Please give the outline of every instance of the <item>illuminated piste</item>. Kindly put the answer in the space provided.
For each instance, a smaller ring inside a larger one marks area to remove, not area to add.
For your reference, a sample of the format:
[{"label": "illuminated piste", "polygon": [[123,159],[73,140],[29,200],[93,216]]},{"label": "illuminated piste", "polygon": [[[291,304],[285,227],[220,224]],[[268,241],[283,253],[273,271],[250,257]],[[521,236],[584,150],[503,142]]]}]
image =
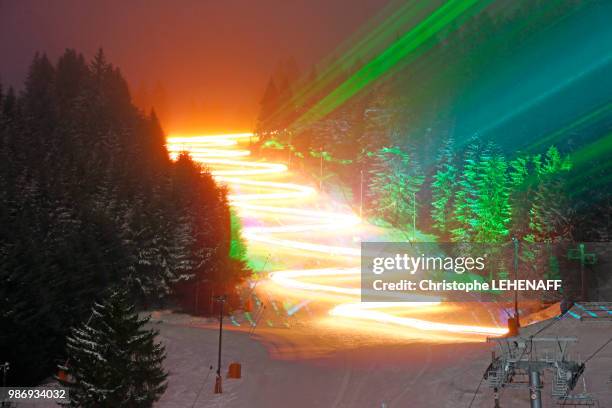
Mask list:
[{"label": "illuminated piste", "polygon": [[[346,208],[342,211],[329,211],[322,208],[343,208],[335,203],[322,201],[330,199],[306,183],[291,183],[283,180],[299,177],[289,172],[286,165],[248,159],[251,152],[244,147],[256,137],[249,133],[201,136],[172,136],[168,138],[168,149],[174,157],[183,151],[190,153],[194,159],[210,169],[216,179],[230,188],[230,202],[244,221],[243,235],[249,246],[250,255],[264,249],[256,244],[267,244],[276,258],[288,257],[301,259],[304,264],[311,258],[324,258],[331,266],[323,268],[302,268],[262,271],[265,277],[257,289],[272,299],[295,298],[298,304],[317,300],[325,305],[324,312],[316,319],[329,321],[350,319],[350,330],[366,332],[372,329],[371,324],[380,324],[395,335],[402,337],[402,330],[421,331],[419,335],[427,337],[427,332],[446,333],[451,340],[454,334],[470,335],[473,340],[481,340],[486,336],[503,334],[507,331],[502,320],[491,319],[495,305],[470,305],[489,321],[488,325],[478,324],[473,312],[466,318],[457,305],[442,305],[437,297],[420,298],[416,301],[360,303],[359,241],[339,245],[333,235],[359,236],[368,226],[356,215]],[[447,321],[437,321],[429,318],[443,311]],[[253,226],[254,220],[260,225]],[[293,266],[301,263],[293,261]]]}]

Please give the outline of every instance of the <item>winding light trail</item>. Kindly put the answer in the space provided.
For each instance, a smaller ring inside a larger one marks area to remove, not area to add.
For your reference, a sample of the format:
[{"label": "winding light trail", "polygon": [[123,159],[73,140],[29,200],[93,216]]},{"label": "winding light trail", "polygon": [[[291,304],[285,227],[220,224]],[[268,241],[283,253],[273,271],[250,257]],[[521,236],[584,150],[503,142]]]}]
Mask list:
[{"label": "winding light trail", "polygon": [[[427,308],[442,308],[437,298],[414,295],[414,302],[388,302],[360,303],[359,276],[360,250],[358,246],[343,246],[326,243],[322,232],[333,233],[356,232],[362,225],[361,219],[350,212],[324,211],[295,207],[307,200],[318,198],[317,189],[307,185],[261,179],[262,175],[272,179],[290,174],[286,165],[245,159],[250,157],[250,151],[240,148],[241,143],[253,140],[257,137],[250,133],[240,133],[205,136],[173,136],[168,138],[167,147],[173,158],[183,151],[189,152],[194,159],[208,167],[217,181],[227,185],[230,189],[229,200],[240,216],[255,215],[264,218],[286,219],[288,224],[265,226],[247,226],[243,228],[243,237],[248,244],[261,243],[275,248],[275,253],[285,250],[328,259],[342,257],[349,260],[354,267],[339,267],[311,269],[294,269],[269,273],[268,281],[281,288],[284,293],[295,291],[305,297],[307,302],[321,298],[322,294],[341,296],[329,313],[329,317],[349,319],[353,330],[372,330],[368,323],[380,323],[392,326],[395,330],[410,329],[457,334],[496,335],[504,334],[507,330],[499,327],[445,323],[403,316],[402,312]],[[344,282],[351,281],[353,285],[332,284],[334,279]],[[290,234],[291,238],[287,238],[282,235]]]}]

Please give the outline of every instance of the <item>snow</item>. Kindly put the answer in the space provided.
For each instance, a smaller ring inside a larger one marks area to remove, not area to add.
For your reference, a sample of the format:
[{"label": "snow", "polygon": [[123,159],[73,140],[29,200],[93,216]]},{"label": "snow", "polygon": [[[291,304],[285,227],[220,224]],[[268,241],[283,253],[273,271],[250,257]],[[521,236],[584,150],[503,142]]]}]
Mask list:
[{"label": "snow", "polygon": [[[422,341],[386,342],[374,335],[367,340],[358,336],[340,336],[306,326],[281,329],[258,328],[252,336],[225,321],[223,336],[222,372],[224,393],[218,396],[213,393],[217,362],[218,321],[179,314],[155,312],[149,325],[160,331],[159,338],[166,347],[167,355],[165,366],[170,373],[167,390],[155,407],[164,408],[282,408],[376,408],[380,407],[441,408],[467,407],[491,357],[492,345],[485,343],[437,343]],[[572,356],[585,359],[612,336],[612,321],[586,322],[571,318],[562,320],[542,332],[541,336],[576,336],[579,341]],[[612,407],[612,343],[586,364],[585,374],[587,390],[599,400],[600,407]],[[501,407],[525,407],[529,402],[526,390],[505,389],[502,395]],[[483,384],[472,406],[476,408],[493,407],[492,391]],[[242,379],[227,379],[227,368],[232,361],[242,364]],[[545,374],[543,394],[545,407],[555,406],[550,400],[550,376]],[[526,327],[523,333],[533,333],[549,322],[545,321]],[[51,407],[55,404],[38,404],[22,404],[26,407]],[[583,391],[581,380],[577,389]]]},{"label": "snow", "polygon": [[[365,343],[357,338],[342,339],[344,346],[329,350],[320,350],[319,343],[325,343],[324,334],[304,333],[298,329],[268,329],[252,336],[245,332],[235,331],[233,327],[223,332],[223,395],[213,395],[218,339],[217,322],[194,319],[183,315],[163,315],[155,326],[160,330],[160,337],[167,348],[166,366],[170,372],[168,389],[156,407],[229,407],[270,408],[291,406],[295,408],[424,407],[441,408],[467,407],[491,357],[492,345],[487,343],[441,344],[422,342],[391,343],[378,342]],[[612,335],[612,322],[584,322],[566,319],[544,331],[541,335],[571,335],[579,338],[580,357],[586,358]],[[601,407],[612,407],[612,346],[603,350],[587,364],[585,373],[587,389],[598,399]],[[502,395],[501,406],[528,406],[528,391],[506,389]],[[489,407],[493,405],[492,391],[483,384],[472,407]],[[227,379],[227,368],[230,362],[242,363],[242,380]],[[550,376],[545,375],[543,393],[545,406],[552,406],[550,399]],[[545,322],[524,329],[532,332]],[[202,392],[194,405],[199,388]],[[584,391],[581,381],[577,391]]]}]

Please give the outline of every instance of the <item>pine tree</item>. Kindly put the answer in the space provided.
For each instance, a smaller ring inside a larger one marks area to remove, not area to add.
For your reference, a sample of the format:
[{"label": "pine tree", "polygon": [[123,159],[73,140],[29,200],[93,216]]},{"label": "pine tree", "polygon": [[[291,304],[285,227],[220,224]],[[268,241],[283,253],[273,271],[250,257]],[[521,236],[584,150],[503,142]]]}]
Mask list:
[{"label": "pine tree", "polygon": [[505,157],[499,153],[491,152],[490,155],[483,156],[479,167],[480,175],[477,184],[479,190],[477,202],[474,209],[477,217],[475,240],[478,242],[487,242],[491,243],[500,242],[508,236],[509,232],[508,227],[511,216],[511,208],[509,202],[509,190],[507,180],[507,163]]},{"label": "pine tree", "polygon": [[233,259],[238,260],[246,260],[247,256],[247,249],[246,244],[242,236],[242,227],[240,221],[238,217],[232,209],[231,214],[231,243],[229,256]]},{"label": "pine tree", "polygon": [[510,189],[510,200],[512,211],[511,220],[511,226],[512,236],[522,239],[528,232],[530,204],[533,196],[533,190],[536,180],[533,173],[533,167],[538,165],[539,161],[539,155],[533,156],[519,156],[509,162],[508,173]]},{"label": "pine tree", "polygon": [[107,74],[111,68],[107,62],[105,54],[102,48],[99,48],[93,60],[90,65],[90,69],[94,82],[100,86],[104,80]]},{"label": "pine tree", "polygon": [[367,152],[373,152],[381,148],[389,143],[390,137],[388,129],[390,128],[392,119],[388,109],[389,103],[388,99],[390,92],[388,82],[377,85],[375,89],[363,100],[363,131],[358,136],[357,143]]},{"label": "pine tree", "polygon": [[163,301],[163,297],[178,294],[179,284],[196,275],[213,285],[231,288],[246,276],[239,262],[230,261],[230,219],[227,198],[223,189],[216,185],[212,176],[190,160],[170,161],[165,145],[165,136],[155,113],[146,116],[132,105],[128,87],[119,70],[111,65],[100,50],[89,66],[76,51],[67,50],[54,67],[44,55],[37,55],[32,62],[24,92],[17,96],[11,88],[2,91],[0,106],[0,291],[0,350],[10,350],[4,358],[12,365],[10,380],[17,384],[36,383],[48,376],[65,349],[64,343],[68,329],[88,314],[92,298],[110,286],[131,283],[132,294],[147,294],[143,301]]},{"label": "pine tree", "polygon": [[88,76],[88,67],[82,54],[78,54],[75,50],[67,49],[63,55],[58,60],[57,65],[55,85],[55,90],[58,108],[62,114],[67,114],[79,95],[83,86]]},{"label": "pine tree", "polygon": [[13,117],[17,108],[17,104],[16,99],[15,92],[13,87],[9,87],[6,95],[3,102],[2,109],[2,113],[7,119]]},{"label": "pine tree", "polygon": [[551,146],[547,151],[541,163],[536,169],[539,181],[537,186],[529,213],[530,217],[529,226],[531,233],[527,239],[536,242],[553,242],[568,237],[571,233],[571,223],[567,200],[567,194],[565,190],[565,173],[571,169],[571,163],[568,156],[563,158],[556,147]]},{"label": "pine tree", "polygon": [[458,175],[458,170],[455,164],[454,142],[452,138],[447,138],[438,154],[436,172],[434,175],[432,185],[432,210],[431,215],[434,222],[434,227],[443,233],[448,233],[451,221],[452,203]]},{"label": "pine tree", "polygon": [[260,113],[258,119],[257,132],[264,135],[269,132],[276,130],[274,120],[274,115],[276,114],[279,107],[279,93],[277,87],[273,78],[270,79],[260,103],[261,107]]},{"label": "pine tree", "polygon": [[477,161],[482,147],[479,139],[475,137],[469,141],[467,150],[464,155],[464,161],[459,180],[458,187],[455,193],[454,200],[453,215],[455,219],[456,228],[451,231],[453,241],[460,242],[468,242],[472,241],[473,232],[472,231],[473,225],[472,220],[475,219],[474,204],[476,197]]},{"label": "pine tree", "polygon": [[62,384],[68,387],[70,400],[66,405],[74,407],[118,408],[122,407],[137,408],[151,407],[165,391],[167,374],[162,365],[165,358],[165,349],[161,344],[154,342],[158,332],[145,327],[150,317],[140,318],[128,300],[127,291],[117,290],[101,303],[95,303],[90,320],[86,323],[72,329],[67,339],[67,364],[59,367],[67,373],[67,378],[61,380]]},{"label": "pine tree", "polygon": [[457,242],[482,242],[493,243],[502,241],[509,233],[508,227],[511,216],[511,209],[509,201],[509,186],[507,178],[507,163],[505,157],[499,153],[491,143],[481,147],[477,140],[473,140],[466,154],[465,162],[455,199],[455,205],[454,212],[458,227],[452,230],[453,240]]},{"label": "pine tree", "polygon": [[415,195],[419,190],[424,180],[419,166],[411,155],[397,147],[381,148],[376,154],[375,161],[371,172],[371,180],[369,190],[372,200],[373,207],[377,215],[396,226],[403,226],[411,220],[414,214],[415,202]]}]

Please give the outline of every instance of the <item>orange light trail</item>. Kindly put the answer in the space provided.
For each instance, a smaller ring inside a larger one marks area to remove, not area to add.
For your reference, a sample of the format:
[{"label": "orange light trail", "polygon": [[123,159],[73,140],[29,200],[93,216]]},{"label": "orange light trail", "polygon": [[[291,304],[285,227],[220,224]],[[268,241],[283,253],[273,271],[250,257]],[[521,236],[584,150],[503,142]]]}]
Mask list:
[{"label": "orange light trail", "polygon": [[[249,194],[229,194],[230,203],[234,204],[238,202],[251,201],[270,200],[287,199],[304,198],[315,194],[317,192],[311,187],[298,185],[291,183],[284,183],[243,179],[232,177],[217,176],[216,179],[221,182],[233,186],[247,186],[268,188],[276,192]],[[244,170],[245,175],[251,175],[260,174],[255,170]],[[269,211],[273,211],[276,207],[269,207]]]},{"label": "orange light trail", "polygon": [[[375,308],[378,309],[386,307],[398,307],[398,304],[388,304],[386,302],[373,304],[363,303],[349,303],[336,306],[330,313],[333,316],[338,316],[388,323],[399,326],[408,327],[421,330],[468,334],[483,334],[497,336],[504,334],[507,330],[496,327],[487,327],[479,326],[441,323],[406,317],[397,316],[377,310],[370,310]],[[411,306],[418,305],[420,302],[406,304],[406,302],[400,302],[400,306]]]},{"label": "orange light trail", "polygon": [[[361,253],[358,245],[345,246],[328,243],[324,240],[337,232],[357,232],[364,225],[361,219],[349,211],[332,211],[296,208],[301,204],[318,196],[317,189],[307,185],[258,179],[262,176],[285,176],[290,174],[286,165],[246,159],[250,157],[250,151],[238,148],[242,142],[255,140],[256,136],[250,133],[202,136],[173,136],[168,138],[167,147],[173,158],[183,151],[189,152],[195,160],[210,168],[215,179],[230,188],[229,201],[241,216],[256,214],[265,217],[286,218],[300,221],[281,225],[243,227],[243,237],[249,244],[262,243],[274,248],[275,253],[279,253],[283,248],[319,258],[335,260],[340,256],[350,260],[354,267],[338,267],[319,269],[294,269],[269,273],[268,282],[286,293],[293,291],[307,295],[310,300],[329,299],[329,295],[343,295],[347,300],[338,300],[329,312],[329,317],[348,318],[355,322],[350,326],[354,330],[370,331],[372,322],[390,325],[400,330],[405,328],[457,334],[500,335],[506,332],[505,328],[445,323],[397,315],[408,310],[441,307],[438,298],[414,295],[414,302],[385,302],[363,303],[359,301],[361,295],[359,262]],[[336,286],[328,282],[318,283],[316,279],[343,278],[349,279],[353,286]],[[298,240],[281,237],[288,233],[303,233]]]}]

